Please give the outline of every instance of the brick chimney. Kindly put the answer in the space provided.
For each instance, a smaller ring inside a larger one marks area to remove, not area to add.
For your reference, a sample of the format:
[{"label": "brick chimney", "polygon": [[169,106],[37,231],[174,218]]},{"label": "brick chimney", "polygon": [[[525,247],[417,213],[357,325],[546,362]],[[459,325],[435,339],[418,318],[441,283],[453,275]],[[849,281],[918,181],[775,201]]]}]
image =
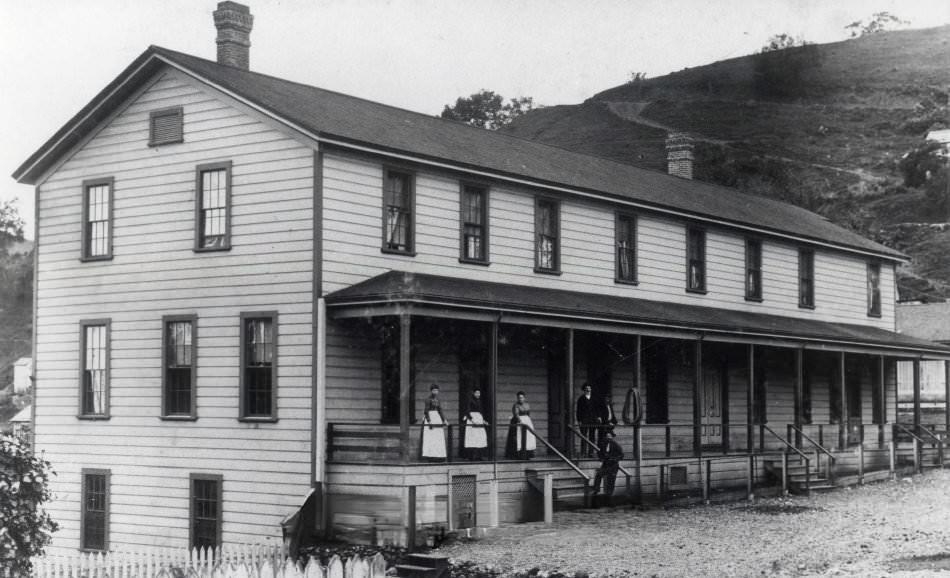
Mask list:
[{"label": "brick chimney", "polygon": [[217,10],[212,14],[217,32],[217,63],[245,70],[249,70],[249,51],[251,44],[249,36],[253,26],[253,17],[250,13],[249,7],[232,1],[218,2]]},{"label": "brick chimney", "polygon": [[670,132],[666,140],[666,145],[668,165],[668,174],[689,179],[693,179],[693,143],[691,138],[685,133],[676,133]]}]

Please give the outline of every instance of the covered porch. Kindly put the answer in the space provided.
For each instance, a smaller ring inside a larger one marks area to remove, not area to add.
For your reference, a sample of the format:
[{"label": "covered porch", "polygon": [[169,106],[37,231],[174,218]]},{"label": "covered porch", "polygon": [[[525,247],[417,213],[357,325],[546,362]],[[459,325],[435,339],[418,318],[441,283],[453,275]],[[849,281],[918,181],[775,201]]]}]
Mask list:
[{"label": "covered porch", "polygon": [[[878,329],[617,297],[391,272],[327,296],[326,467],[327,491],[357,495],[392,494],[393,519],[406,515],[407,487],[433,496],[423,514],[448,521],[454,478],[475,482],[470,517],[481,525],[537,518],[546,484],[560,506],[581,504],[588,498],[598,460],[590,456],[600,431],[611,425],[624,452],[616,495],[642,501],[732,492],[751,493],[764,486],[809,486],[794,475],[796,467],[804,467],[803,476],[817,479],[889,469],[899,453],[892,443],[922,432],[897,430],[896,361],[926,355],[943,360],[949,353],[936,345]],[[476,454],[463,447],[466,402],[476,388],[482,392],[488,447]],[[585,432],[575,418],[575,405],[584,383],[591,385],[593,403],[603,406],[610,397],[617,424],[596,424]],[[422,418],[430,384],[437,384],[446,425],[425,425]],[[435,461],[423,455],[423,432],[436,428],[445,439],[446,456]],[[631,387],[642,395],[642,420],[627,424],[623,407]],[[512,407],[520,390],[530,407],[532,427],[512,423]],[[538,440],[532,454],[514,451],[528,434]]]}]

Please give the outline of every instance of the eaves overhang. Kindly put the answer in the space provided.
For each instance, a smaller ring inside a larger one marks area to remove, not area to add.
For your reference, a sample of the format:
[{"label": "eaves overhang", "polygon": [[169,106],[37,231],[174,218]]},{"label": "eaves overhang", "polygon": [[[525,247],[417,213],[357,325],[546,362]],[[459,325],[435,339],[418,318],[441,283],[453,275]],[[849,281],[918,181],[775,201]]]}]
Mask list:
[{"label": "eaves overhang", "polygon": [[327,309],[333,317],[377,317],[404,313],[463,319],[499,320],[515,323],[529,319],[546,320],[552,327],[572,322],[587,323],[592,327],[625,326],[632,332],[720,340],[771,342],[805,348],[831,350],[859,350],[903,357],[923,357],[950,360],[950,347],[892,332],[877,327],[789,317],[765,313],[731,310],[610,295],[525,286],[451,277],[391,271],[329,294],[325,298]]}]

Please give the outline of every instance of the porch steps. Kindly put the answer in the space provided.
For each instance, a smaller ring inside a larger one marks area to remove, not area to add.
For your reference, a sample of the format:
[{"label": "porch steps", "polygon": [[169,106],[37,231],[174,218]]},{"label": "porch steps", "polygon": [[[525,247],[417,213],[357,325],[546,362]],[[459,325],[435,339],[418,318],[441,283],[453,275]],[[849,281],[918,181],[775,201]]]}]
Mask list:
[{"label": "porch steps", "polygon": [[449,562],[447,557],[429,554],[414,553],[408,555],[401,564],[395,565],[397,576],[408,578],[441,578],[449,576]]},{"label": "porch steps", "polygon": [[[813,468],[810,473],[806,471],[806,466],[797,455],[788,459],[788,474],[789,492],[797,494],[814,491],[823,491],[833,489],[837,486],[819,471]],[[766,471],[780,482],[782,474],[782,458],[765,458],[764,463]]]},{"label": "porch steps", "polygon": [[573,471],[566,471],[562,468],[527,468],[525,472],[529,484],[543,494],[544,490],[544,479],[547,474],[553,474],[553,499],[556,507],[559,503],[563,505],[583,505],[588,492],[588,487],[584,480]]}]

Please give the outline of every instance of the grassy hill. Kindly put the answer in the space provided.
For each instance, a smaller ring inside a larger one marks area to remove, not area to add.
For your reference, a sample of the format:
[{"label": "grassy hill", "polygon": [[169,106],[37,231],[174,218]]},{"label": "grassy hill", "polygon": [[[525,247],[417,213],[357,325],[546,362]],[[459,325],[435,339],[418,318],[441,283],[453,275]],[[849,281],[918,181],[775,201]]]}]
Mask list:
[{"label": "grassy hill", "polygon": [[33,242],[11,239],[0,236],[0,329],[0,410],[0,426],[4,423],[29,401],[29,397],[15,396],[12,390],[13,372],[13,364],[19,357],[31,356],[32,338],[32,306]]},{"label": "grassy hill", "polygon": [[899,286],[902,298],[950,298],[950,230],[930,224],[948,221],[950,201],[936,193],[938,180],[909,184],[900,164],[904,155],[922,146],[928,130],[949,127],[947,101],[950,75],[950,25],[931,29],[888,32],[831,44],[814,45],[730,59],[608,89],[579,104],[538,109],[522,117],[504,130],[516,135],[657,170],[665,170],[664,138],[670,130],[689,132],[696,141],[696,178],[791,202],[819,212],[835,222],[907,252],[914,261],[902,269]]}]

